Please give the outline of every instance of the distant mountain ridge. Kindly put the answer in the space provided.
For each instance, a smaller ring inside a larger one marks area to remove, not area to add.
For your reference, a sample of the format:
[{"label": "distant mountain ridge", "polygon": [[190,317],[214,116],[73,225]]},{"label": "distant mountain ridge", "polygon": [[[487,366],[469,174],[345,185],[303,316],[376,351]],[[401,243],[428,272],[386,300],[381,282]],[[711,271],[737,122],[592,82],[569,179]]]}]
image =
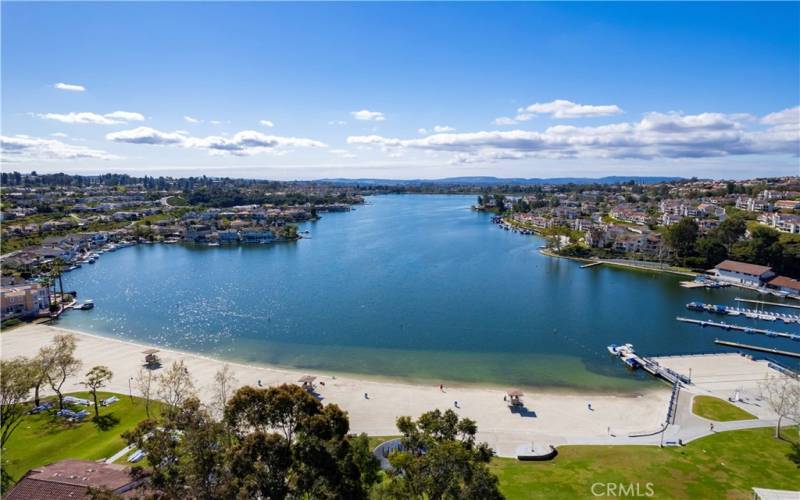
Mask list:
[{"label": "distant mountain ridge", "polygon": [[444,185],[458,184],[463,185],[541,185],[550,184],[554,185],[567,184],[612,184],[632,181],[642,184],[652,184],[656,183],[681,180],[685,178],[679,177],[645,176],[609,176],[597,178],[575,177],[549,178],[501,178],[489,176],[466,176],[435,179],[410,179],[406,180],[395,179],[358,178],[354,179],[344,178],[328,178],[320,179],[316,181],[343,184],[382,185],[388,186],[433,184]]}]

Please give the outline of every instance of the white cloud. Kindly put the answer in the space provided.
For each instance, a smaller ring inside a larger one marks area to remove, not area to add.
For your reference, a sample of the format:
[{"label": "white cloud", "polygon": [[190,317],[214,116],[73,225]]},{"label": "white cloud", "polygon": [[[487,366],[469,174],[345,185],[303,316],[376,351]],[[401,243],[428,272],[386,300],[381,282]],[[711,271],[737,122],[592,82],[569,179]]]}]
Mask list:
[{"label": "white cloud", "polygon": [[202,123],[202,120],[189,116],[183,116],[184,120],[188,123],[196,124],[197,123]]},{"label": "white cloud", "polygon": [[333,120],[328,122],[328,125],[337,125],[342,126],[347,124],[347,122],[343,120]]},{"label": "white cloud", "polygon": [[526,107],[518,108],[516,116],[512,117],[505,116],[497,118],[491,123],[501,126],[511,125],[530,120],[538,115],[548,115],[552,118],[561,119],[591,117],[599,117],[615,115],[624,112],[618,105],[590,105],[578,104],[568,100],[558,99],[553,101],[542,103],[535,103]]},{"label": "white cloud", "polygon": [[523,108],[518,109],[519,114],[517,119],[522,121],[530,119],[532,115],[541,114],[545,114],[557,118],[600,117],[614,115],[622,113],[622,109],[616,105],[588,105],[578,104],[568,100],[559,99],[550,102],[542,103],[535,103]]},{"label": "white cloud", "polygon": [[259,124],[270,128],[274,127],[274,123],[272,121],[268,120],[259,120]]},{"label": "white cloud", "polygon": [[455,128],[449,126],[443,125],[438,125],[434,126],[433,131],[436,133],[443,133],[452,132],[456,130]]},{"label": "white cloud", "polygon": [[770,113],[761,119],[762,123],[771,125],[786,124],[800,124],[800,106],[788,108],[778,112]]},{"label": "white cloud", "polygon": [[225,153],[240,156],[244,156],[262,153],[282,154],[295,147],[304,148],[326,148],[326,144],[312,139],[269,135],[250,130],[238,132],[229,138],[221,136],[193,137],[177,132],[165,132],[147,127],[140,127],[135,129],[106,134],[106,140],[123,143],[157,145],[177,145],[185,148],[206,150],[212,153]]},{"label": "white cloud", "polygon": [[92,159],[107,160],[118,159],[121,158],[101,150],[92,149],[84,146],[71,145],[57,140],[36,138],[22,135],[15,136],[0,136],[0,149],[3,161],[28,161]]},{"label": "white cloud", "polygon": [[74,92],[83,92],[86,90],[84,86],[75,84],[69,84],[61,82],[52,85],[56,89]]},{"label": "white cloud", "polygon": [[140,121],[144,121],[145,119],[143,115],[139,113],[123,111],[116,111],[104,115],[106,118],[119,120],[123,122]]},{"label": "white cloud", "polygon": [[624,122],[592,127],[579,127],[568,125],[552,126],[541,132],[517,130],[503,131],[485,131],[450,134],[436,134],[417,139],[388,138],[376,135],[352,136],[347,139],[348,144],[378,146],[389,151],[411,149],[453,152],[459,162],[484,162],[532,157],[543,158],[636,158],[645,159],[668,158],[699,158],[754,154],[800,154],[800,124],[785,123],[762,130],[753,130],[740,120],[743,116],[717,113],[705,113],[694,115],[685,115],[678,113],[648,113],[638,122]]},{"label": "white cloud", "polygon": [[187,137],[177,132],[164,132],[148,127],[139,127],[134,129],[110,133],[106,135],[106,139],[111,141],[124,143],[157,145],[180,144],[187,140]]},{"label": "white cloud", "polygon": [[53,137],[64,138],[68,137],[68,135],[64,133],[60,132],[56,132],[56,133],[49,134]]},{"label": "white cloud", "polygon": [[385,117],[384,113],[376,111],[372,111],[364,109],[363,110],[350,112],[355,119],[365,121],[384,121]]},{"label": "white cloud", "polygon": [[423,135],[428,133],[428,130],[425,128],[419,128],[417,131],[418,133]]},{"label": "white cloud", "polygon": [[103,115],[91,112],[71,112],[66,114],[52,113],[37,114],[40,118],[57,121],[62,123],[73,124],[89,124],[106,125],[121,124],[133,121],[144,121],[144,116],[139,113],[123,111],[117,111]]}]

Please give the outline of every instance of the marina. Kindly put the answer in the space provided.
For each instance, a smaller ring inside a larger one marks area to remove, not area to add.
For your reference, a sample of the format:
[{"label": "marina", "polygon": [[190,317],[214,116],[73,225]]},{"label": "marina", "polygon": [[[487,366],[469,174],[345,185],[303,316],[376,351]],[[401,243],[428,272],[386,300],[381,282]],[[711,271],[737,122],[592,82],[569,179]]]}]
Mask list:
[{"label": "marina", "polygon": [[680,322],[689,323],[705,327],[715,327],[730,331],[741,331],[750,334],[761,334],[770,337],[779,337],[800,342],[800,335],[793,334],[764,329],[753,328],[735,324],[720,322],[700,320],[682,317],[680,316],[675,319]]},{"label": "marina", "polygon": [[685,305],[687,309],[700,312],[707,312],[717,314],[735,316],[744,316],[747,318],[768,321],[773,321],[780,320],[787,324],[800,323],[800,315],[792,314],[786,314],[772,311],[756,310],[731,306],[708,304],[697,302],[691,302]]}]

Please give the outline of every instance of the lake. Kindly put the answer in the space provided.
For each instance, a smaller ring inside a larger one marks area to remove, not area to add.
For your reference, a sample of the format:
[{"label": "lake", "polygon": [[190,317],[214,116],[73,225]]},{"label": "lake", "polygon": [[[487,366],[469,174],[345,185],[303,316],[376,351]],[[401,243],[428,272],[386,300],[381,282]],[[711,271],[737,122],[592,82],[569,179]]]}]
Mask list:
[{"label": "lake", "polygon": [[[685,310],[690,300],[734,305],[734,297],[759,298],[757,294],[737,289],[689,290],[679,287],[680,276],[596,266],[582,270],[578,262],[540,255],[541,238],[504,231],[490,223],[490,214],[469,210],[476,197],[444,195],[392,195],[372,197],[352,212],[324,214],[321,220],[300,225],[310,232],[301,241],[267,245],[227,247],[145,244],[104,254],[96,263],[65,274],[65,288],[78,291],[80,299],[93,299],[97,305],[92,311],[72,311],[61,317],[58,326],[247,362],[431,382],[452,382],[607,391],[638,391],[656,383],[650,377],[627,370],[605,350],[608,343],[632,343],[641,354],[669,354],[724,351],[712,342],[717,338],[797,351],[797,342],[679,324],[676,315],[719,320],[718,316]],[[728,317],[729,321],[800,334],[800,326]],[[781,363],[797,368],[797,361],[782,357]]]}]

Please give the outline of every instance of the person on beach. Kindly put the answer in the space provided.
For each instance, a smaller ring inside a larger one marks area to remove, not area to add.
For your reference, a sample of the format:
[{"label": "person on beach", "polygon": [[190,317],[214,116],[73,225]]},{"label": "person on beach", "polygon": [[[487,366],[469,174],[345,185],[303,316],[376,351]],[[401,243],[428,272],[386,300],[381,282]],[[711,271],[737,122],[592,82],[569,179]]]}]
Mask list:
[{"label": "person on beach", "polygon": [[457,408],[459,408],[458,401],[456,401],[458,400],[454,401],[454,406]]},{"label": "person on beach", "polygon": [[366,391],[364,394],[364,398],[367,399],[369,399],[368,394]]},{"label": "person on beach", "polygon": [[713,432],[714,430],[714,423],[710,423],[710,432]]},{"label": "person on beach", "polygon": [[590,411],[594,411],[592,407],[592,404],[589,402],[587,405],[588,410]]},{"label": "person on beach", "polygon": [[262,387],[262,383],[261,379],[258,379],[257,383],[259,387]]}]

